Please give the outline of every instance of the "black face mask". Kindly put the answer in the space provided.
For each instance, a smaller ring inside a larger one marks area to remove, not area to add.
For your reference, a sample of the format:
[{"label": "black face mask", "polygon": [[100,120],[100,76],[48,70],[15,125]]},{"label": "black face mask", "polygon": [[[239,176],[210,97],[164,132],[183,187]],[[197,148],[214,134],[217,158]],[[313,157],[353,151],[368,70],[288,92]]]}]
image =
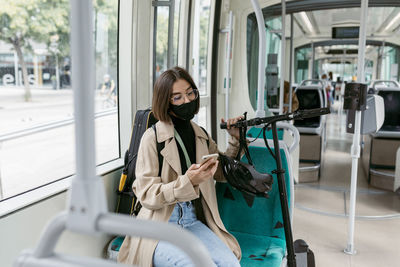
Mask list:
[{"label": "black face mask", "polygon": [[188,103],[177,105],[170,104],[170,110],[179,118],[185,120],[190,120],[194,117],[197,106],[198,101],[198,97],[197,99]]}]

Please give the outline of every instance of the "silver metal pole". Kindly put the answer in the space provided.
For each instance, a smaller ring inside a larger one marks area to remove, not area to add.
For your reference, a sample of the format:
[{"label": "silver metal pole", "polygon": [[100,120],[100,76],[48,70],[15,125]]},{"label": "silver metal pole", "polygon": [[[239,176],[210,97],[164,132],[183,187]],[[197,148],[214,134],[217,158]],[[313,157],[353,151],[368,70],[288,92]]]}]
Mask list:
[{"label": "silver metal pole", "polygon": [[68,229],[85,233],[96,233],[96,219],[102,213],[107,212],[107,204],[103,182],[100,178],[96,176],[95,167],[95,142],[94,119],[94,99],[95,85],[93,27],[93,9],[91,0],[71,0],[71,44],[72,66],[72,81],[74,101],[75,127],[76,175],[72,182],[68,202],[68,210],[69,214],[66,225]]},{"label": "silver metal pole", "polygon": [[[348,239],[347,248],[343,251],[346,253],[352,255],[356,253],[354,249],[354,229],[355,213],[357,182],[358,163],[358,159],[360,156],[360,138],[361,116],[361,111],[356,111],[355,124],[353,139],[353,143],[351,148],[352,164],[351,178],[350,201],[349,219],[348,226]],[[368,0],[362,0],[361,5],[360,31],[359,38],[358,60],[357,81],[362,84],[365,80],[364,67],[365,54],[366,38],[366,29],[368,6]]]},{"label": "silver metal pole", "polygon": [[315,77],[314,76],[314,70],[315,64],[314,66],[315,56],[315,49],[313,41],[311,44],[312,52],[312,56],[311,61],[312,59],[311,65],[311,69],[309,77],[309,79],[315,79],[313,78],[319,79]]},{"label": "silver metal pole", "polygon": [[[2,181],[1,166],[1,156],[0,158],[0,200],[4,199],[3,198],[3,192]],[[0,140],[0,152],[1,154],[2,147],[2,143]]]},{"label": "silver metal pole", "polygon": [[290,114],[292,111],[292,100],[293,94],[292,90],[293,72],[293,49],[293,34],[294,30],[293,29],[294,25],[293,21],[294,21],[293,17],[293,13],[291,14],[290,15],[290,46],[289,73],[289,83],[290,87],[289,92],[289,105],[288,110]]},{"label": "silver metal pole", "polygon": [[[284,90],[285,72],[286,72],[285,68],[286,42],[285,28],[286,22],[286,5],[285,0],[281,0],[282,12],[282,17],[281,21],[282,26],[281,33],[281,77],[280,82],[279,103],[279,114],[283,114],[283,108]],[[290,89],[289,87],[289,91],[290,93]]]},{"label": "silver metal pole", "polygon": [[173,45],[174,27],[175,7],[175,2],[174,0],[170,0],[169,5],[169,13],[168,32],[168,49],[167,53],[168,57],[167,60],[167,64],[168,68],[172,68],[174,66],[173,57],[173,52],[174,48]]},{"label": "silver metal pole", "polygon": [[256,117],[265,117],[264,102],[264,97],[265,75],[265,68],[266,42],[266,38],[264,18],[258,2],[258,0],[251,0],[252,5],[255,12],[258,26],[259,38],[259,53],[258,76],[258,81],[257,106]]},{"label": "silver metal pole", "polygon": [[[229,13],[229,21],[227,30],[227,40],[228,42],[227,47],[226,64],[225,93],[225,117],[227,120],[230,116],[229,115],[229,108],[230,104],[229,100],[231,83],[231,73],[230,69],[231,61],[232,39],[233,18],[233,13],[231,10]],[[226,133],[226,144],[228,144],[228,140],[229,136],[227,132]]]},{"label": "silver metal pole", "polygon": [[91,1],[72,0],[71,3],[71,37],[72,67],[72,83],[74,100],[76,151],[76,175],[78,179],[87,179],[95,176],[95,163],[94,114],[94,91],[95,87],[94,62],[94,50],[92,19],[92,5]]}]

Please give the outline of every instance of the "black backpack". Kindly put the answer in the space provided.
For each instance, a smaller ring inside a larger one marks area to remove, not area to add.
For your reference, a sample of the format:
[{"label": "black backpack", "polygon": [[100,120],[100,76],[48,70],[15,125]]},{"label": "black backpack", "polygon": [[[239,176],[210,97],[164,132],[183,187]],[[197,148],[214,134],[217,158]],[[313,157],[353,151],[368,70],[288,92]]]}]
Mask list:
[{"label": "black backpack", "polygon": [[[133,126],[129,148],[125,153],[124,162],[124,166],[117,191],[118,197],[116,212],[132,215],[133,214],[137,214],[141,207],[136,202],[137,199],[132,190],[132,185],[136,178],[135,173],[136,163],[138,150],[142,136],[147,129],[151,126],[156,131],[155,123],[158,121],[154,116],[150,108],[143,110],[138,110],[135,115],[134,125]],[[165,143],[157,143],[157,148],[159,157],[160,169],[161,170],[162,159],[160,153]]]}]

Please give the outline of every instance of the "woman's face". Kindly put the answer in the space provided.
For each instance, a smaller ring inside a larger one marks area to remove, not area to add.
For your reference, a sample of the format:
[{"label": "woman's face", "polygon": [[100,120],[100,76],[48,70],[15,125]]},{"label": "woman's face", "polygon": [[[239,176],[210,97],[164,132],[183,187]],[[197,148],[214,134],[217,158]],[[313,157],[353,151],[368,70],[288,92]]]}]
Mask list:
[{"label": "woman's face", "polygon": [[178,79],[173,85],[172,89],[172,93],[170,101],[171,104],[176,105],[180,105],[191,102],[192,101],[197,98],[196,93],[189,83],[186,80],[182,79]]},{"label": "woman's face", "polygon": [[197,89],[192,88],[190,83],[183,79],[178,79],[173,85],[172,91],[172,95],[170,99],[170,103],[169,108],[171,114],[176,117],[180,118],[184,120],[191,120],[194,116],[198,109],[198,97],[199,95]]}]

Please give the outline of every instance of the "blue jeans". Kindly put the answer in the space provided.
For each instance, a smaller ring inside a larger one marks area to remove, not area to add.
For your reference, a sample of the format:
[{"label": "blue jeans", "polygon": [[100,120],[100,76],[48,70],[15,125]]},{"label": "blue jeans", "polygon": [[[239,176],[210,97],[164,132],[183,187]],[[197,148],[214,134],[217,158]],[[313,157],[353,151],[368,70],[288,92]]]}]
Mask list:
[{"label": "blue jeans", "polygon": [[[174,210],[169,220],[169,223],[174,223],[189,231],[198,237],[206,247],[210,255],[216,266],[221,267],[240,267],[239,261],[230,249],[224,244],[220,238],[216,235],[205,225],[197,219],[194,206],[191,202],[180,202],[175,205]],[[156,267],[181,267],[194,266],[194,265],[188,256],[182,251],[180,249],[169,243],[164,241],[160,241],[155,250],[153,257],[153,265]]]}]

